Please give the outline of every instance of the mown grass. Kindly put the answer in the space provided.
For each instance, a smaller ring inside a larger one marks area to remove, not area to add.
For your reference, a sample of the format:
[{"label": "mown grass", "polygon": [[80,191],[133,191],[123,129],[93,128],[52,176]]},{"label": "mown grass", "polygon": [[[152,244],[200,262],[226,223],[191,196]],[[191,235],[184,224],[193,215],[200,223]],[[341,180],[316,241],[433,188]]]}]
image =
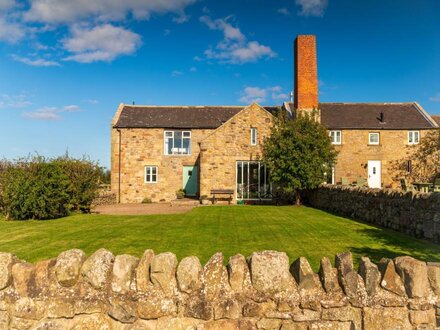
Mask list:
[{"label": "mown grass", "polygon": [[391,258],[400,255],[410,255],[423,260],[440,261],[440,246],[396,232],[371,226],[360,222],[340,217],[308,207],[242,206],[213,206],[197,208],[185,214],[137,216],[75,215],[56,220],[46,221],[10,221],[0,220],[0,251],[15,253],[19,258],[32,262],[57,256],[62,251],[73,248],[79,248],[90,254],[102,247],[109,249],[115,254],[126,253],[141,256],[144,250],[148,248],[154,249],[156,253],[168,251],[174,252],[179,259],[189,255],[197,255],[204,264],[214,252],[222,251],[227,258],[239,252],[247,256],[253,252],[267,249],[285,251],[292,261],[301,255],[307,257],[315,270],[319,268],[319,261],[324,255],[333,259],[335,254],[344,251],[352,251],[356,261],[362,256],[368,256],[376,262],[383,257]]}]

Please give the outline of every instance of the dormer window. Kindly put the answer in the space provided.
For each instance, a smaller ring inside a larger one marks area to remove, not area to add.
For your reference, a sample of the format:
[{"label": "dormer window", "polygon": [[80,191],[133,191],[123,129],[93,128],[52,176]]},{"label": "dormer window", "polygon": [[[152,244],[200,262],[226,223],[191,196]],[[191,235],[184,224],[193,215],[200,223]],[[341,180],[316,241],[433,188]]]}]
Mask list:
[{"label": "dormer window", "polygon": [[257,146],[257,128],[251,128],[251,145],[255,146],[256,144]]},{"label": "dormer window", "polygon": [[185,131],[175,130],[173,131],[164,131],[164,155],[191,155],[191,131]]}]

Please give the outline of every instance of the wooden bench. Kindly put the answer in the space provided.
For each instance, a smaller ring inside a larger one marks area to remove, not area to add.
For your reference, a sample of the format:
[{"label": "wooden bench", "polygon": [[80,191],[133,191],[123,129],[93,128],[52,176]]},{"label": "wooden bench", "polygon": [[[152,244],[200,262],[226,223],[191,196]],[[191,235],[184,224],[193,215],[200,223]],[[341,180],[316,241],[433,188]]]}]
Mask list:
[{"label": "wooden bench", "polygon": [[212,190],[211,191],[211,195],[213,195],[213,204],[217,203],[216,202],[216,195],[229,195],[228,200],[228,204],[230,205],[232,200],[232,196],[234,193],[235,192],[231,189],[214,189]]}]

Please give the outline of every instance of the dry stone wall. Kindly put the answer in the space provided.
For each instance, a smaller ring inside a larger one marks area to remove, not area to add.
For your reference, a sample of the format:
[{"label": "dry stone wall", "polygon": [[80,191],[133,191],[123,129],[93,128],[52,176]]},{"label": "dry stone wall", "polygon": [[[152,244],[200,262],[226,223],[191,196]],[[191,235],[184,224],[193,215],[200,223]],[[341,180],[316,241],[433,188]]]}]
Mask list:
[{"label": "dry stone wall", "polygon": [[226,267],[222,253],[216,253],[203,267],[197,257],[186,257],[179,262],[173,253],[156,254],[148,249],[140,259],[130,255],[115,255],[102,248],[88,258],[81,250],[74,249],[61,253],[57,258],[32,264],[20,260],[10,253],[0,253],[0,329],[208,329],[212,330],[247,329],[434,329],[440,320],[440,265],[427,263],[408,257],[398,257],[393,260],[382,259],[377,266],[367,258],[362,258],[358,272],[354,268],[351,254],[347,252],[336,255],[334,268],[328,258],[322,258],[319,272],[315,274],[306,258],[299,258],[291,265],[285,253],[273,251],[256,252],[246,259],[241,254],[230,257]]},{"label": "dry stone wall", "polygon": [[311,206],[344,216],[350,217],[356,219],[405,233],[415,237],[427,239],[436,242],[440,242],[440,193],[431,193],[405,192],[393,190],[386,190],[328,185],[324,185],[319,188],[308,193],[307,198]]}]

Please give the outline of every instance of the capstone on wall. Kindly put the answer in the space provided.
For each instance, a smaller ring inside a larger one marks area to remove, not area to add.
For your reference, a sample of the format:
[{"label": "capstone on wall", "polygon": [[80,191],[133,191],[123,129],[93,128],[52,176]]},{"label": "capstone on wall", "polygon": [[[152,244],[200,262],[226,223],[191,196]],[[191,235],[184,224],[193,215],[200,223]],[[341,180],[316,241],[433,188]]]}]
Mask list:
[{"label": "capstone on wall", "polygon": [[[236,196],[236,161],[257,161],[262,159],[264,139],[270,136],[271,128],[274,120],[274,116],[258,105],[254,103],[243,110],[232,118],[201,142],[200,169],[200,194],[210,196],[211,189],[230,189],[234,190],[234,199]],[[251,145],[251,128],[257,128],[257,145]]]},{"label": "capstone on wall", "polygon": [[130,255],[113,255],[109,250],[101,249],[88,257],[79,249],[62,252],[57,258],[31,264],[20,260],[10,253],[0,253],[0,329],[85,329],[146,330],[181,329],[218,330],[241,329],[347,329],[435,329],[440,320],[440,265],[427,263],[406,256],[393,259],[383,259],[376,265],[367,258],[361,258],[358,272],[354,268],[351,254],[347,252],[335,256],[335,268],[327,257],[321,260],[319,272],[314,274],[307,259],[300,257],[291,264],[285,253],[273,251],[256,252],[246,258],[240,254],[230,257],[226,267],[223,255],[217,252],[203,267],[197,257],[186,257],[179,262],[173,253],[156,254],[148,249],[140,259]]},{"label": "capstone on wall", "polygon": [[[342,145],[334,145],[338,153],[337,160],[334,173],[335,183],[340,183],[342,177],[347,177],[350,182],[355,182],[359,176],[367,181],[368,175],[368,160],[380,160],[382,173],[382,187],[395,187],[400,186],[395,168],[396,162],[403,159],[406,155],[414,152],[418,145],[408,145],[408,130],[348,130],[346,129],[342,131]],[[375,133],[380,132],[380,145],[369,145],[369,133]],[[423,139],[427,131],[420,130],[420,139]]]},{"label": "capstone on wall", "polygon": [[307,193],[307,199],[309,204],[314,207],[332,212],[342,216],[349,217],[405,233],[415,237],[427,239],[436,242],[440,242],[440,193],[433,193],[405,192],[394,190],[386,190],[363,188],[345,186],[324,185]]}]

